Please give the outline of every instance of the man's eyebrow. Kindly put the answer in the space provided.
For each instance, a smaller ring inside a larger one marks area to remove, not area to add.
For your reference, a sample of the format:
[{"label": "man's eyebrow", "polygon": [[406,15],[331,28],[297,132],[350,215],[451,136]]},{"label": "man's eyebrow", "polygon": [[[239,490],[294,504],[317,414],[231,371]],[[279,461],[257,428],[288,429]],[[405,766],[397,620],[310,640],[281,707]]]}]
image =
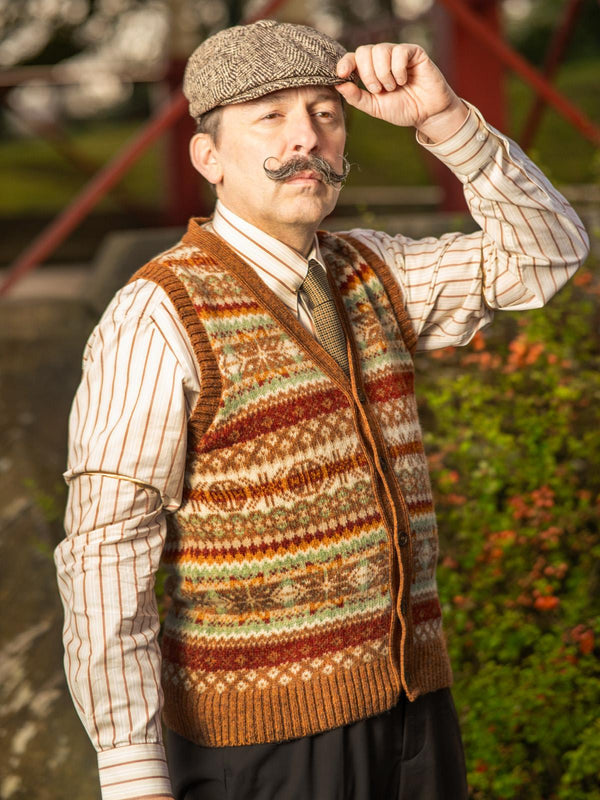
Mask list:
[{"label": "man's eyebrow", "polygon": [[[282,90],[280,91],[276,91],[250,101],[251,103],[256,105],[267,104],[271,105],[276,104],[286,97],[285,92],[288,90]],[[311,102],[320,102],[324,100],[336,100],[338,96],[335,90],[331,91],[325,90],[318,92]]]}]

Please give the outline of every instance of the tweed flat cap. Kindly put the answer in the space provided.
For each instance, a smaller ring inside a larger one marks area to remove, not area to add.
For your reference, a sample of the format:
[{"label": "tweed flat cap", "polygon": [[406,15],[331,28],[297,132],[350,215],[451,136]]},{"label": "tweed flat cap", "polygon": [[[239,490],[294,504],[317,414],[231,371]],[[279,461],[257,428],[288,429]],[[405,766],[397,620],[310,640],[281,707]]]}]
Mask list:
[{"label": "tweed flat cap", "polygon": [[197,118],[215,107],[248,101],[281,89],[312,85],[333,85],[345,82],[336,75],[336,64],[346,51],[337,41],[311,27],[268,20],[262,20],[252,24],[232,27],[221,31],[205,40],[193,53],[188,60],[184,76],[183,91],[189,102],[191,116]]}]

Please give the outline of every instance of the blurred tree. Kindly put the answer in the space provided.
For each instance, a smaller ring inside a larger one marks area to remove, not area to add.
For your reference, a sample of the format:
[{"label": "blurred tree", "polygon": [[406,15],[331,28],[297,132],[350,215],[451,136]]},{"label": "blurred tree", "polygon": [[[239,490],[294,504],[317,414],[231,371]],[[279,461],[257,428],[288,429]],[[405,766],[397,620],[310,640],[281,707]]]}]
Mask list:
[{"label": "blurred tree", "polygon": [[[61,63],[65,68],[73,67],[74,83],[60,88],[38,82],[12,91],[10,101],[20,113],[85,117],[120,106],[133,97],[133,78],[164,71],[169,57],[185,58],[197,42],[224,26],[238,23],[244,16],[260,13],[267,0],[0,0],[0,67]],[[363,43],[386,40],[415,41],[431,50],[432,27],[428,14],[435,4],[432,0],[298,0],[288,0],[277,9],[277,18],[310,24],[339,39],[351,50]],[[534,63],[540,63],[550,37],[561,17],[565,0],[503,0],[507,34],[515,45]],[[600,53],[600,5],[594,0],[588,0],[582,9],[568,56],[573,59]]]},{"label": "blurred tree", "polygon": [[[564,12],[566,0],[505,0],[504,5],[507,35],[511,43],[530,61],[537,66],[542,64],[548,45]],[[565,60],[573,61],[600,55],[600,4],[595,0],[587,0],[583,5],[578,15],[570,44],[565,55]]]},{"label": "blurred tree", "polygon": [[163,71],[175,42],[183,42],[188,52],[197,42],[227,23],[227,7],[224,0],[177,0],[42,0],[0,0],[0,67],[59,63],[66,69],[73,68],[68,77],[74,81],[67,86],[57,87],[40,81],[20,87],[11,93],[11,102],[20,112],[28,114],[64,114],[77,117],[85,117],[109,109],[129,99],[132,94],[132,78]]}]

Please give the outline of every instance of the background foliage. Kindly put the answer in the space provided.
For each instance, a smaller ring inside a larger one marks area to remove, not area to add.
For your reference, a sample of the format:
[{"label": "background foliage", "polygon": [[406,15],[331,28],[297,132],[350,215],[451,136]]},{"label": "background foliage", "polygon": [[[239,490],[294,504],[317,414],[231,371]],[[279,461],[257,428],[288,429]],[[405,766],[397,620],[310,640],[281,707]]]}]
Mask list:
[{"label": "background foliage", "polygon": [[598,334],[600,282],[591,263],[543,310],[522,314],[500,313],[491,329],[479,334],[468,348],[450,349],[419,357],[417,394],[422,400],[422,416],[438,510],[442,554],[438,577],[445,616],[445,626],[456,678],[455,697],[462,718],[472,800],[598,800],[600,796],[600,664],[598,660],[600,565],[598,452],[600,448],[600,358]]}]

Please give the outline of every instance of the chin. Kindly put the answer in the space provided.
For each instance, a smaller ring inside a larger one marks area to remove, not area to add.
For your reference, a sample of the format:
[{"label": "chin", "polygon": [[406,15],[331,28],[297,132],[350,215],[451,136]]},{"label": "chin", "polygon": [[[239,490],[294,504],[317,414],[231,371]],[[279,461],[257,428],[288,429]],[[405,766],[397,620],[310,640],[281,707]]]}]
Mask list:
[{"label": "chin", "polygon": [[324,203],[322,198],[308,197],[298,198],[296,202],[292,202],[286,203],[286,213],[285,215],[290,223],[306,224],[312,222],[317,225],[328,215],[332,212],[335,207],[337,199],[337,196]]}]

